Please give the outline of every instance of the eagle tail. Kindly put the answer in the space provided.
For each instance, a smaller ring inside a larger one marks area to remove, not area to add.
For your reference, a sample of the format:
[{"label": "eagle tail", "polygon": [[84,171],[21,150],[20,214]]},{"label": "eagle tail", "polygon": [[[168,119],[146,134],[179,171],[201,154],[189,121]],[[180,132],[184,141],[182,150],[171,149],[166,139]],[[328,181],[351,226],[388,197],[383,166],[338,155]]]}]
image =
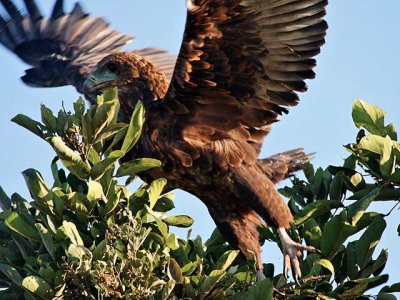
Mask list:
[{"label": "eagle tail", "polygon": [[314,156],[314,153],[306,154],[302,148],[298,148],[292,150],[276,154],[270,157],[263,159],[258,160],[258,164],[271,181],[275,184],[286,178],[290,176],[295,172],[303,169],[305,164],[306,164],[312,160]]}]

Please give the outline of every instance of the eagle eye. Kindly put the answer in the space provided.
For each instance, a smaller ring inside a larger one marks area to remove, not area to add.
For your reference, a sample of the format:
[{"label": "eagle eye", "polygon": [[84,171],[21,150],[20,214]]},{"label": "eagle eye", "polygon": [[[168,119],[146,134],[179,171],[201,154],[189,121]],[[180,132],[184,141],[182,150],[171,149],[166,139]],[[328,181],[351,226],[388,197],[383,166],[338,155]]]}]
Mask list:
[{"label": "eagle eye", "polygon": [[113,73],[114,73],[116,72],[118,68],[116,64],[111,62],[112,63],[108,63],[106,66],[109,71]]}]

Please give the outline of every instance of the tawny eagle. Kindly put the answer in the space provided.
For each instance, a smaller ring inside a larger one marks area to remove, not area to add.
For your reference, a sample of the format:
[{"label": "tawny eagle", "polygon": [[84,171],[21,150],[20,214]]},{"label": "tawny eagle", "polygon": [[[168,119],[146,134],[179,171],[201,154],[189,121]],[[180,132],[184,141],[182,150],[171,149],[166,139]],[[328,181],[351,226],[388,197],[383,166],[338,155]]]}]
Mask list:
[{"label": "tawny eagle", "polygon": [[57,0],[50,18],[43,17],[34,0],[24,0],[27,14],[21,13],[10,0],[0,0],[9,16],[0,17],[0,42],[32,66],[21,79],[29,85],[47,87],[72,85],[87,96],[89,101],[102,90],[117,86],[121,105],[121,121],[128,121],[136,101],[141,100],[146,108],[146,118],[143,131],[137,148],[128,158],[149,157],[161,160],[163,166],[144,173],[142,178],[146,181],[161,177],[167,178],[169,189],[180,188],[198,197],[207,207],[219,230],[233,247],[238,249],[248,258],[255,258],[258,275],[262,276],[258,227],[267,224],[276,228],[282,242],[285,275],[292,266],[296,277],[301,276],[297,255],[302,250],[314,251],[316,249],[293,242],[286,231],[293,219],[290,211],[273,185],[299,168],[309,158],[301,149],[284,153],[262,160],[258,158],[261,146],[273,123],[291,106],[295,106],[299,99],[297,93],[306,91],[307,87],[304,80],[314,78],[315,56],[319,53],[325,37],[327,25],[324,19],[327,0],[188,0],[187,19],[181,48],[177,59],[165,52],[155,49],[146,49],[130,52],[119,51],[131,38],[112,30],[102,18],[91,18],[84,12],[78,3],[70,13],[64,13],[62,0]]}]

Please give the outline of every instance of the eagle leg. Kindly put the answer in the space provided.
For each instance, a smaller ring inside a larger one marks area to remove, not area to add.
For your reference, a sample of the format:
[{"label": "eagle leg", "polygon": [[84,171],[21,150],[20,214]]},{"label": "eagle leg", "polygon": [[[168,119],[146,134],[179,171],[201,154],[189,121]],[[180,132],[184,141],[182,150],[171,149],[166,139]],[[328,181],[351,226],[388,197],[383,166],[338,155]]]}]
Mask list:
[{"label": "eagle leg", "polygon": [[303,245],[292,240],[283,227],[278,227],[277,232],[281,241],[284,258],[284,274],[285,278],[288,278],[288,274],[291,268],[292,269],[293,275],[296,282],[298,282],[298,279],[302,276],[299,262],[298,257],[301,256],[301,251],[305,250],[309,252],[318,252],[318,250],[311,246]]},{"label": "eagle leg", "polygon": [[233,212],[230,212],[225,209],[219,209],[216,207],[209,207],[209,211],[215,222],[218,229],[230,245],[235,249],[239,249],[244,256],[248,259],[255,259],[255,265],[257,282],[266,279],[265,275],[263,273],[263,267],[261,259],[261,251],[259,241],[259,234],[257,228],[259,226],[265,226],[265,224],[258,216],[255,212],[247,209],[237,209]]}]

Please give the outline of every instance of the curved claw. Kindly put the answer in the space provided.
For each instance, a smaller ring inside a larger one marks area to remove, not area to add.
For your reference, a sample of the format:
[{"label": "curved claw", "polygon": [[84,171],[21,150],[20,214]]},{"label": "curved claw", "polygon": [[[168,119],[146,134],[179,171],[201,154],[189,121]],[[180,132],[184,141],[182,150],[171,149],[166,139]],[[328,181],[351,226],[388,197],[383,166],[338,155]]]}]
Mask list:
[{"label": "curved claw", "polygon": [[296,284],[301,277],[303,275],[301,274],[300,265],[298,258],[303,250],[310,252],[318,252],[320,251],[311,246],[303,245],[299,243],[293,241],[286,232],[285,228],[278,228],[277,232],[278,232],[282,244],[282,248],[284,257],[284,274],[285,278],[288,278],[288,274],[291,268],[292,270],[293,276],[296,282]]}]

